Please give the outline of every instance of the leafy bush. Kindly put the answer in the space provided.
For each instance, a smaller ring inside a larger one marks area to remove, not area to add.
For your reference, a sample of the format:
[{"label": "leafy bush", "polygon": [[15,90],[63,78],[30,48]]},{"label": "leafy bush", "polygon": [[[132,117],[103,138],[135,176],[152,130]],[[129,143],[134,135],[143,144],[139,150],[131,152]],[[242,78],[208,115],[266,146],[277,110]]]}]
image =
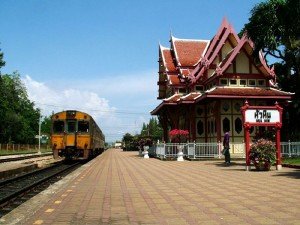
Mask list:
[{"label": "leafy bush", "polygon": [[276,149],[275,145],[272,141],[261,138],[251,145],[250,150],[250,159],[256,167],[261,167],[265,165],[265,167],[268,166],[270,166],[275,162],[276,158]]}]

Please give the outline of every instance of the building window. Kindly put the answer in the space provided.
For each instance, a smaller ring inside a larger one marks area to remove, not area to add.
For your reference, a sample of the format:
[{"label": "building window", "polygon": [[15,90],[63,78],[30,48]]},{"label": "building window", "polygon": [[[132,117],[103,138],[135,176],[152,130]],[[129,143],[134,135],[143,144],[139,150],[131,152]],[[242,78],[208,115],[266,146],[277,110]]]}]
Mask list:
[{"label": "building window", "polygon": [[197,126],[197,132],[200,137],[204,132],[204,128],[203,123],[200,119],[200,121],[198,121]]},{"label": "building window", "polygon": [[241,110],[241,104],[237,102],[234,104],[234,108],[236,112],[240,112]]},{"label": "building window", "polygon": [[228,131],[230,131],[230,120],[226,117],[225,117],[222,122],[223,124],[223,131],[224,133]]},{"label": "building window", "polygon": [[200,85],[196,85],[195,90],[200,92],[203,91],[204,91],[204,86]]},{"label": "building window", "polygon": [[197,107],[197,115],[200,116],[202,115],[203,111],[203,109],[199,107],[198,109]]},{"label": "building window", "polygon": [[211,83],[208,85],[207,86],[208,91],[209,89],[213,88],[214,85]]},{"label": "building window", "polygon": [[178,91],[178,93],[182,93],[185,94],[186,93],[186,89],[182,88],[179,88]]},{"label": "building window", "polygon": [[240,118],[236,118],[235,123],[235,129],[236,133],[240,134],[242,130],[242,120]]},{"label": "building window", "polygon": [[220,79],[220,85],[228,85],[228,79],[226,79],[222,78],[224,79]]},{"label": "building window", "polygon": [[258,86],[265,86],[265,80],[263,79],[259,80],[258,81]]},{"label": "building window", "polygon": [[242,86],[246,86],[246,83],[247,85],[246,79],[241,79],[239,82],[240,85]]},{"label": "building window", "polygon": [[251,86],[256,86],[256,80],[251,79],[249,80],[248,81],[248,85]]},{"label": "building window", "polygon": [[230,79],[230,85],[237,85],[237,80],[235,79]]},{"label": "building window", "polygon": [[222,106],[223,111],[227,112],[229,110],[230,106],[228,102],[227,101],[223,103]]}]

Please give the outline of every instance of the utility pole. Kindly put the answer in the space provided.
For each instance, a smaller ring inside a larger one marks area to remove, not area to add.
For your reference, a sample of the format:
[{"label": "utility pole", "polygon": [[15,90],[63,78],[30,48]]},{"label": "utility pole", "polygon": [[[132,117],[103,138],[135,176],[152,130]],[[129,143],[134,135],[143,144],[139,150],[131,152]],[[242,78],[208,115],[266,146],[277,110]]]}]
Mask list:
[{"label": "utility pole", "polygon": [[41,154],[41,148],[40,150],[41,146],[41,117],[42,117],[40,113],[39,118],[39,139],[38,137],[39,141],[38,154]]}]

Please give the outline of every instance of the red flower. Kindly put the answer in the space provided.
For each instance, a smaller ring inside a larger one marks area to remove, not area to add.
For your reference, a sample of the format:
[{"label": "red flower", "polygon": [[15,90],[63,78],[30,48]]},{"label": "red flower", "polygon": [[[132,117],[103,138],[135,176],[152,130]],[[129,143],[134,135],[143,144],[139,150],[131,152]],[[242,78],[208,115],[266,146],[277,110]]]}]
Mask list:
[{"label": "red flower", "polygon": [[170,139],[171,137],[172,142],[180,142],[178,143],[184,142],[186,141],[189,135],[189,131],[188,130],[184,130],[174,129],[169,132]]}]

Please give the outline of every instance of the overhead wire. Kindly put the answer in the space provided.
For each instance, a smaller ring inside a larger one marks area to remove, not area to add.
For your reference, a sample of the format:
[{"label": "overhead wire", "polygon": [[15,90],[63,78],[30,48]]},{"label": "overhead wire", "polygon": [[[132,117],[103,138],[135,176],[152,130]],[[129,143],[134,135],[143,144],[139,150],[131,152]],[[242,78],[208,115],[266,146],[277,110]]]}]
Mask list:
[{"label": "overhead wire", "polygon": [[109,112],[109,113],[113,112],[117,114],[134,115],[145,115],[149,116],[150,114],[151,113],[139,112],[135,112],[123,110],[117,110],[113,109],[111,110],[95,109],[84,107],[74,107],[64,106],[48,104],[40,103],[36,103],[34,104],[41,105],[50,107],[61,108],[72,108],[83,111],[87,110],[97,112]]}]

